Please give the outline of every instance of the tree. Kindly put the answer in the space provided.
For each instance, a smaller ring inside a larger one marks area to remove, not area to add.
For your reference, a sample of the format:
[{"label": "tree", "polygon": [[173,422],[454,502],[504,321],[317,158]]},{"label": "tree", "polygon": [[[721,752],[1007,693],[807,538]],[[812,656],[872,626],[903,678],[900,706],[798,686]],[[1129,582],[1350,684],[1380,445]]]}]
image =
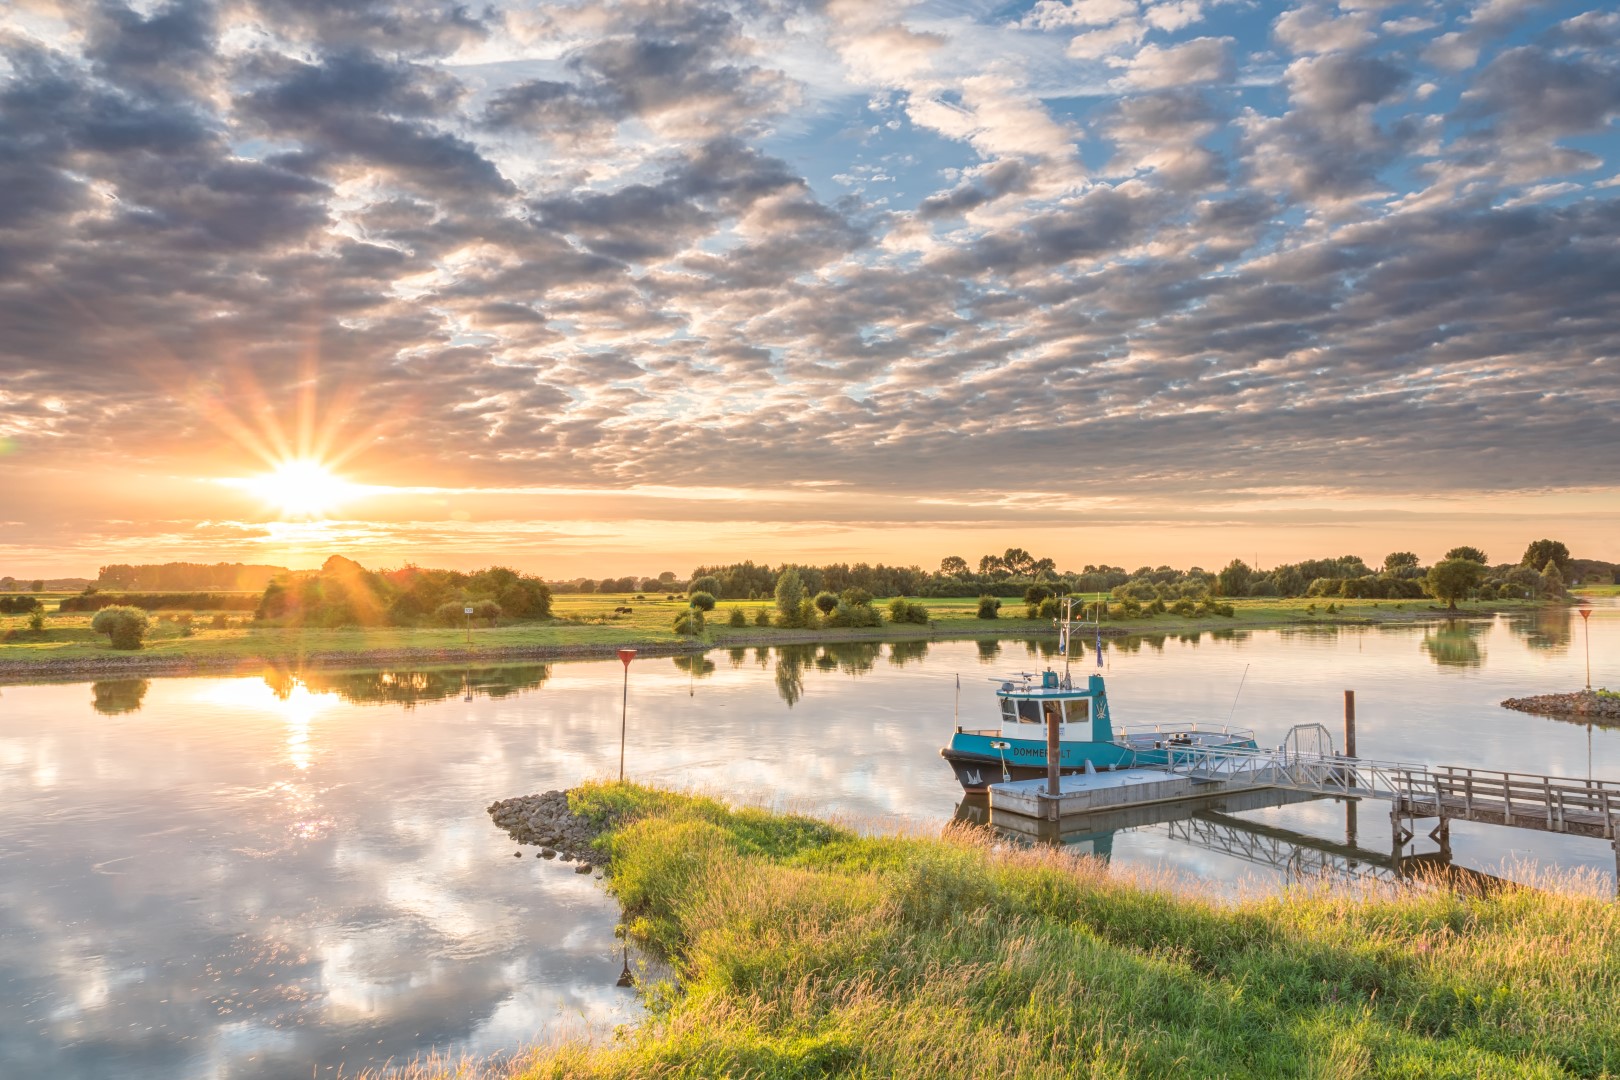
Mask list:
[{"label": "tree", "polygon": [[146,612],[138,608],[120,605],[104,607],[95,614],[91,625],[94,632],[107,634],[114,649],[136,650],[140,648],[145,634],[150,626],[150,618]]},{"label": "tree", "polygon": [[839,598],[835,593],[824,591],[817,594],[814,599],[814,605],[824,616],[829,614],[838,606]]},{"label": "tree", "polygon": [[[43,591],[44,583],[42,579],[34,579],[30,585],[30,590],[37,593]],[[1567,551],[1565,554],[1567,560]]]},{"label": "tree", "polygon": [[969,566],[964,558],[952,555],[942,559],[940,566],[940,573],[949,576],[958,576],[968,574]]},{"label": "tree", "polygon": [[722,588],[720,580],[711,574],[692,579],[688,588],[688,595],[694,595],[700,592],[708,593],[717,596],[721,594]]},{"label": "tree", "polygon": [[981,619],[998,619],[998,612],[1002,602],[994,596],[983,595],[978,599],[977,617]]},{"label": "tree", "polygon": [[1554,559],[1549,557],[1541,573],[1543,592],[1550,598],[1562,597],[1565,593],[1565,579]]},{"label": "tree", "polygon": [[1566,545],[1561,542],[1541,538],[1528,545],[1520,564],[1534,568],[1543,567],[1550,561],[1556,565],[1562,580],[1567,575],[1572,560]]},{"label": "tree", "polygon": [[1252,574],[1251,568],[1239,559],[1233,559],[1217,576],[1217,589],[1221,596],[1243,596],[1247,594],[1248,584]]},{"label": "tree", "polygon": [[698,591],[692,593],[689,598],[689,602],[692,607],[705,612],[711,611],[715,608],[717,601],[715,595],[706,591]]},{"label": "tree", "polygon": [[1393,552],[1385,556],[1383,563],[1383,570],[1392,576],[1402,576],[1408,572],[1415,571],[1420,565],[1418,556],[1411,552]]},{"label": "tree", "polygon": [[1448,551],[1444,556],[1445,560],[1463,559],[1474,562],[1482,566],[1488,563],[1487,555],[1480,549],[1467,545],[1456,547]]},{"label": "tree", "polygon": [[784,568],[779,575],[774,592],[775,604],[778,614],[778,621],[780,625],[791,627],[801,625],[801,607],[805,598],[805,589],[797,568],[790,565]]},{"label": "tree", "polygon": [[1457,600],[1465,598],[1470,590],[1476,587],[1481,579],[1483,568],[1482,561],[1461,557],[1450,557],[1430,568],[1425,580],[1426,587],[1432,596],[1447,602],[1449,610],[1455,610]]},{"label": "tree", "polygon": [[473,610],[472,617],[476,619],[485,620],[490,627],[495,627],[503,611],[501,605],[492,600],[482,599],[472,603]]}]

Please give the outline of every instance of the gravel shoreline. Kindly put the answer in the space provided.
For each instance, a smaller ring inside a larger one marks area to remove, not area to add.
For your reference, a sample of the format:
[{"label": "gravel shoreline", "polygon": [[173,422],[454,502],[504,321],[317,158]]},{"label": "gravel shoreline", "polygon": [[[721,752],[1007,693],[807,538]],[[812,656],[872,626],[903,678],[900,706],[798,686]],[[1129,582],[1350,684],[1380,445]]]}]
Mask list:
[{"label": "gravel shoreline", "polygon": [[[572,813],[569,808],[567,790],[550,790],[542,793],[500,800],[486,808],[495,824],[505,830],[518,845],[538,846],[540,850],[535,857],[575,864],[574,873],[588,874],[593,872],[591,844],[604,828]],[[521,857],[521,850],[514,855]]]},{"label": "gravel shoreline", "polygon": [[1620,720],[1620,696],[1601,695],[1593,691],[1583,690],[1571,693],[1537,695],[1523,698],[1510,698],[1501,702],[1502,707],[1519,711],[1554,716],[1600,717]]}]

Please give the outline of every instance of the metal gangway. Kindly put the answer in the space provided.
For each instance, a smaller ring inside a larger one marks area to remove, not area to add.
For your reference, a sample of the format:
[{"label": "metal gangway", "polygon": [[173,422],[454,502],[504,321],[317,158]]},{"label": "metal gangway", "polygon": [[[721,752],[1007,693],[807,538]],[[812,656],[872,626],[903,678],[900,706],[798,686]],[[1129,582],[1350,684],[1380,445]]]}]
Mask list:
[{"label": "metal gangway", "polygon": [[1449,851],[1449,821],[1460,820],[1610,840],[1615,849],[1617,880],[1620,884],[1620,782],[1447,766],[1434,766],[1346,757],[1333,751],[1331,734],[1320,723],[1292,727],[1277,749],[1166,746],[1168,771],[1226,788],[1275,787],[1351,799],[1374,799],[1389,802],[1396,851],[1414,836],[1404,822],[1424,818],[1440,819],[1430,835]]}]

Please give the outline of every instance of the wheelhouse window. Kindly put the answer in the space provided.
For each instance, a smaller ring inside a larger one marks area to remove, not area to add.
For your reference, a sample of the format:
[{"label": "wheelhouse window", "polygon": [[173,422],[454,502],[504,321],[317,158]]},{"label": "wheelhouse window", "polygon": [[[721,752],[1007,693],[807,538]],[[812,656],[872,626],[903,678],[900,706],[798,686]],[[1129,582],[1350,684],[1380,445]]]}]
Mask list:
[{"label": "wheelhouse window", "polygon": [[1018,719],[1015,702],[1010,699],[1004,698],[1000,702],[1003,719],[1003,722],[1009,724],[1018,722]]},{"label": "wheelhouse window", "polygon": [[1090,720],[1090,699],[1077,699],[1066,702],[1067,720],[1068,724],[1088,724]]},{"label": "wheelhouse window", "polygon": [[1063,716],[1062,703],[1057,701],[1049,701],[1044,703],[1044,723],[1063,723]]},{"label": "wheelhouse window", "polygon": [[1038,724],[1042,723],[1041,708],[1041,703],[1035,700],[1023,699],[1017,702],[1018,715],[1021,723]]}]

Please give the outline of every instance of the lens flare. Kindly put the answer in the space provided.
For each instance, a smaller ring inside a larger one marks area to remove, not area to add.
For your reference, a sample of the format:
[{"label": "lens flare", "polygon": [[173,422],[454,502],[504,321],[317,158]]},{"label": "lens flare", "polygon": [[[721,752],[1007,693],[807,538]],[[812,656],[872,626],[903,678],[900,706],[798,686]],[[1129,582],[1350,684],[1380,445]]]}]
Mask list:
[{"label": "lens flare", "polygon": [[365,494],[368,489],[337,476],[319,461],[305,459],[293,459],[281,463],[270,473],[255,477],[244,478],[231,483],[262,499],[285,517],[306,519],[323,517],[340,506]]}]

